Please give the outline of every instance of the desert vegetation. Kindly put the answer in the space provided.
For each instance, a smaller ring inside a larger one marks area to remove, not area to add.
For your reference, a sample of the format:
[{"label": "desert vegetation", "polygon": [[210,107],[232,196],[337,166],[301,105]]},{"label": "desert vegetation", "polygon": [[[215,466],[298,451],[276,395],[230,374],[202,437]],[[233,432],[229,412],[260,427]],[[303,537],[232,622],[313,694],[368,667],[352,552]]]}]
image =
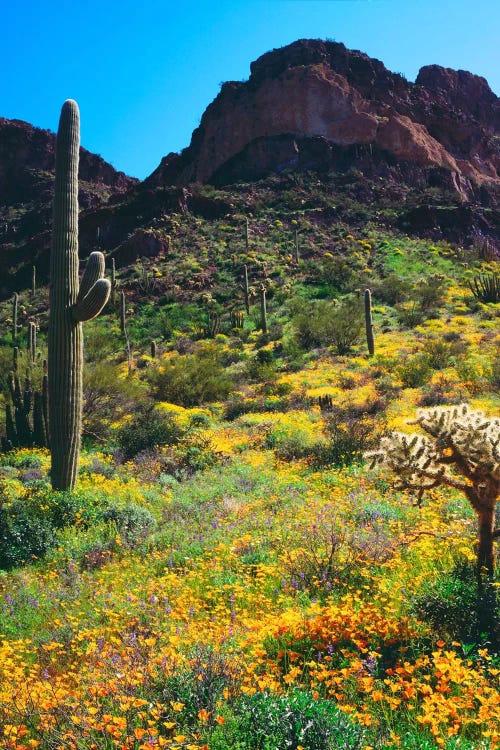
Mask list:
[{"label": "desert vegetation", "polygon": [[[0,304],[0,378],[3,443],[0,458],[0,745],[8,750],[144,750],[163,747],[187,750],[314,750],[391,748],[491,750],[500,746],[498,576],[495,566],[495,509],[499,491],[500,317],[498,258],[440,240],[410,237],[367,217],[364,204],[350,204],[342,220],[336,216],[334,195],[313,176],[284,176],[224,190],[195,186],[205,200],[231,203],[231,213],[207,219],[180,209],[145,222],[140,235],[155,241],[159,253],[120,266],[108,252],[104,283],[101,256],[90,256],[83,297],[100,316],[86,322],[82,371],[75,426],[54,436],[54,415],[47,412],[47,382],[63,361],[46,367],[49,311],[46,289],[34,283]],[[82,455],[61,473],[52,462],[75,433]],[[56,404],[62,385],[48,399]]]}]

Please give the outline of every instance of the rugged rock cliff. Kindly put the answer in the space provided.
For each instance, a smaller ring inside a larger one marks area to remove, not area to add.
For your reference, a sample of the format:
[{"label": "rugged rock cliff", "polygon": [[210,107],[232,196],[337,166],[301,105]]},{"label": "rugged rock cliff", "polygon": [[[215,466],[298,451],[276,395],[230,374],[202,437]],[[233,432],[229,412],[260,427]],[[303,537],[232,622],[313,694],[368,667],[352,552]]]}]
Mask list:
[{"label": "rugged rock cliff", "polygon": [[[47,130],[39,129],[24,121],[0,118],[0,205],[12,205],[18,203],[26,203],[39,198],[40,184],[47,178],[49,185],[52,181],[55,165],[55,134]],[[110,193],[122,193],[138,181],[116,170],[102,158],[82,148],[80,152],[79,178],[82,183],[92,183]],[[92,203],[90,197],[83,194],[84,203]]]},{"label": "rugged rock cliff", "polygon": [[[252,64],[249,81],[224,83],[217,98],[207,108],[188,148],[180,154],[168,154],[148,180],[149,185],[184,184],[197,181],[223,184],[239,179],[252,179],[273,171],[301,168],[337,168],[340,161],[346,166],[355,166],[361,152],[367,170],[366,148],[376,154],[371,171],[381,170],[381,161],[388,166],[401,161],[427,174],[435,168],[464,201],[471,199],[481,187],[496,193],[500,186],[500,101],[490,89],[485,79],[464,71],[456,71],[432,65],[422,68],[414,84],[387,70],[383,63],[338,43],[315,40],[299,40],[291,45],[265,54]],[[308,141],[315,139],[314,149]]]}]

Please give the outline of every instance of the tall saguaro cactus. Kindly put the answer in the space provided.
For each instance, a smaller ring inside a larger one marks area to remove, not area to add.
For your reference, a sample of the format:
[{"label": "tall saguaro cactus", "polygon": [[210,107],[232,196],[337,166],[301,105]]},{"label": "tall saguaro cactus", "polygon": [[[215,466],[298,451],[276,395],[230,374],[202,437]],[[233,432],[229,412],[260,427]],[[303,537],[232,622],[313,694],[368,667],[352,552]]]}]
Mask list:
[{"label": "tall saguaro cactus", "polygon": [[82,322],[97,316],[109,298],[110,284],[104,277],[104,256],[99,251],[91,254],[80,285],[78,275],[78,172],[80,136],[79,131],[79,110],[75,101],[67,100],[62,107],[56,143],[56,170],[50,274],[50,309],[48,341],[49,419],[51,456],[52,460],[51,473],[52,488],[56,490],[71,489],[75,485],[78,473],[81,436],[82,402],[83,341]]}]

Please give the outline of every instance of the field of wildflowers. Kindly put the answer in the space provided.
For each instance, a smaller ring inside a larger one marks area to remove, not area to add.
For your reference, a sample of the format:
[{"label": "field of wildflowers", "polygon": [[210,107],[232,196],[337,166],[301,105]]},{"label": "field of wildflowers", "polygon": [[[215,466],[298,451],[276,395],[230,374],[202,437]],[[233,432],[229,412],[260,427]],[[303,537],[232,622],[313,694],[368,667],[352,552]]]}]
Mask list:
[{"label": "field of wildflowers", "polygon": [[[313,750],[393,748],[491,750],[500,747],[500,660],[475,622],[475,515],[462,494],[452,488],[432,488],[420,504],[411,492],[396,489],[391,474],[368,469],[361,456],[391,429],[409,429],[416,407],[466,402],[492,416],[500,411],[500,304],[475,301],[466,283],[478,271],[499,273],[498,264],[471,258],[459,262],[450,245],[381,234],[379,230],[340,233],[334,246],[325,241],[325,229],[301,219],[304,239],[298,268],[286,253],[286,221],[255,222],[256,244],[236,258],[259,266],[259,277],[269,280],[269,333],[261,334],[257,312],[246,318],[243,328],[224,327],[207,342],[202,323],[206,306],[223,316],[236,226],[191,225],[195,219],[179,217],[175,229],[178,243],[197,232],[196,253],[157,262],[157,279],[172,278],[176,264],[191,282],[211,256],[213,267],[207,288],[186,299],[169,285],[155,311],[130,291],[133,367],[113,353],[120,335],[113,310],[91,325],[88,351],[104,359],[113,376],[94,378],[87,392],[85,446],[76,490],[58,493],[50,490],[48,450],[23,446],[0,454],[0,746],[6,750],[148,750],[155,747],[187,750]],[[311,328],[311,346],[301,346],[296,330],[303,305],[353,292],[359,283],[373,288],[376,353],[369,358],[363,337],[355,337],[344,355]],[[213,377],[209,390],[193,389],[191,380],[205,378],[209,368]],[[9,334],[3,336],[0,354],[5,365],[12,355]],[[145,353],[153,336],[161,344],[154,358]],[[0,318],[6,326],[10,309],[3,305]],[[140,418],[142,402],[148,402],[147,418]],[[44,305],[39,316],[43,348]],[[319,396],[332,399],[320,409]]]}]

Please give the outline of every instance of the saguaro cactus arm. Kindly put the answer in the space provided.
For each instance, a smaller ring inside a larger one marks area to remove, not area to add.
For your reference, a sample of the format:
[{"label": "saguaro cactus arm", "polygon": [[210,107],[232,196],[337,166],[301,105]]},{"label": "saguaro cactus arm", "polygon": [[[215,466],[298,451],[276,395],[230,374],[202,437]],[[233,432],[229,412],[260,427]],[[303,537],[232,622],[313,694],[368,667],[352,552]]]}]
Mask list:
[{"label": "saguaro cactus arm", "polygon": [[111,289],[111,285],[108,279],[98,278],[84,297],[80,297],[80,293],[77,302],[72,308],[72,314],[75,321],[80,322],[91,320],[99,314],[107,303]]},{"label": "saguaro cactus arm", "polygon": [[104,277],[105,267],[105,262],[104,255],[99,251],[93,251],[89,257],[82,278],[80,282],[78,296],[77,300],[79,301],[86,296],[96,281]]}]

